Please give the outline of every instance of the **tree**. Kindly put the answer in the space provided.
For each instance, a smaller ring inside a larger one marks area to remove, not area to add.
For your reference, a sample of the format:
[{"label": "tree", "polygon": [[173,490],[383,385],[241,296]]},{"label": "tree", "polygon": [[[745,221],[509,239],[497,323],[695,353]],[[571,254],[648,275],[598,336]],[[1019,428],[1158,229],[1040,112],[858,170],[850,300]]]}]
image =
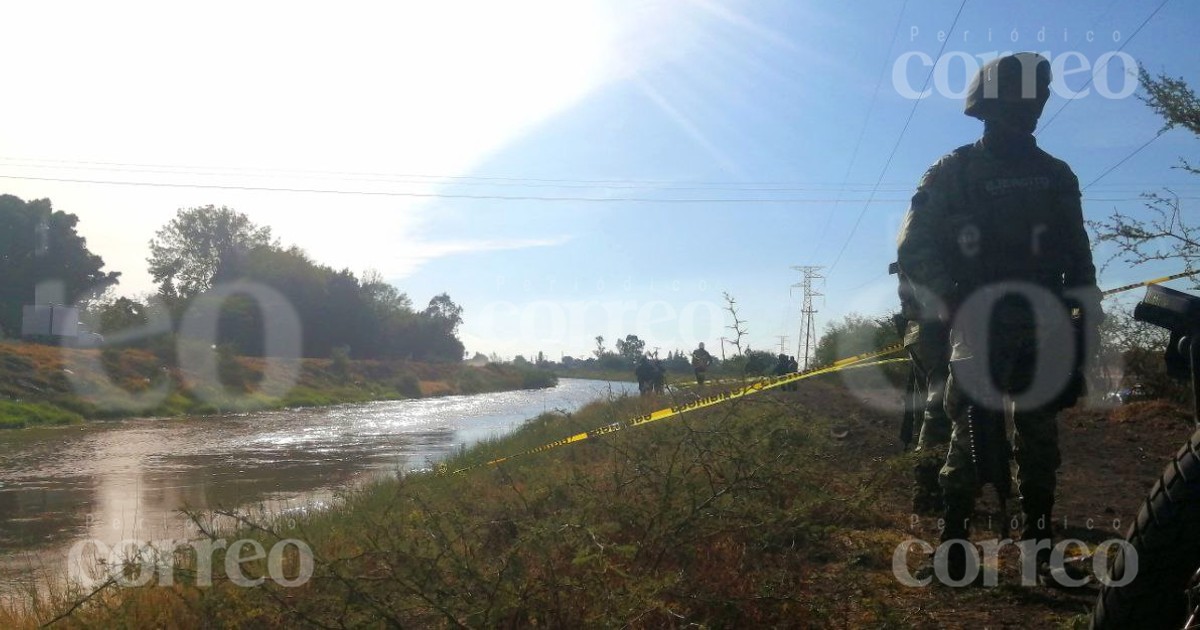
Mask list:
[{"label": "tree", "polygon": [[1111,309],[1100,329],[1102,344],[1099,376],[1104,390],[1114,387],[1141,385],[1150,396],[1184,399],[1184,389],[1168,375],[1162,358],[1168,342],[1169,335],[1165,329],[1134,319],[1130,313],[1120,309]]},{"label": "tree", "polygon": [[605,341],[602,335],[595,336],[596,348],[593,352],[597,360],[602,359],[607,353],[605,346]]},{"label": "tree", "polygon": [[690,372],[691,368],[690,355],[686,354],[683,350],[669,351],[664,364],[665,368],[671,372],[678,372],[685,373]]},{"label": "tree", "polygon": [[743,352],[732,356],[720,364],[723,373],[739,376],[759,376],[769,374],[775,365],[776,361],[776,356],[770,352],[754,350],[747,346]]},{"label": "tree", "polygon": [[[1188,222],[1179,197],[1168,189],[1163,193],[1144,194],[1149,212],[1144,219],[1127,215],[1115,210],[1106,220],[1087,222],[1096,234],[1096,243],[1108,243],[1116,247],[1116,252],[1108,261],[1118,258],[1132,265],[1155,260],[1180,260],[1184,265],[1185,271],[1196,271],[1200,262],[1200,227]],[[1160,75],[1155,79],[1143,67],[1139,73],[1141,85],[1147,94],[1141,97],[1165,122],[1162,132],[1178,126],[1189,130],[1200,138],[1200,100],[1182,79]],[[1200,169],[1181,158],[1180,168],[1194,174],[1200,174]],[[1200,279],[1193,279],[1194,285],[1200,289]]]},{"label": "tree", "polygon": [[431,319],[440,328],[450,335],[455,335],[462,320],[462,307],[454,303],[446,292],[432,298],[422,314]]},{"label": "tree", "polygon": [[60,283],[64,302],[77,303],[98,295],[119,281],[120,272],[103,272],[104,263],[102,258],[88,250],[85,239],[77,234],[76,229],[79,220],[76,215],[54,210],[49,198],[26,202],[12,195],[0,195],[0,279],[0,332],[12,335],[20,333],[23,305],[34,304],[36,285],[45,282]]},{"label": "tree", "polygon": [[842,358],[876,350],[900,340],[890,317],[872,319],[856,313],[846,315],[841,322],[830,322],[818,343],[815,352],[816,364],[827,365]]},{"label": "tree", "polygon": [[[1163,131],[1179,126],[1186,128],[1196,135],[1200,136],[1200,100],[1182,78],[1174,78],[1160,74],[1156,80],[1143,68],[1139,68],[1139,82],[1148,94],[1141,98],[1165,120]],[[1200,174],[1200,170],[1190,165],[1186,160],[1181,158],[1182,167],[1191,172]]]},{"label": "tree", "polygon": [[201,207],[180,210],[170,222],[156,233],[150,244],[149,270],[163,297],[188,299],[212,287],[218,281],[228,277],[239,258],[245,257],[250,251],[263,246],[278,247],[278,241],[272,240],[269,228],[256,226],[243,214],[223,206],[219,208],[209,205]]},{"label": "tree", "polygon": [[[337,271],[315,262],[299,247],[282,248],[261,245],[233,259],[223,272],[226,280],[243,279],[270,286],[284,295],[303,323],[302,332],[303,354],[310,357],[327,357],[337,347],[348,346],[352,355],[366,357],[373,346],[372,332],[378,320],[366,293],[355,276],[347,270]],[[228,298],[222,309],[222,334],[243,353],[257,354],[263,347],[263,319],[252,301],[241,295]]]},{"label": "tree", "polygon": [[643,355],[645,347],[645,342],[639,339],[636,335],[630,334],[623,340],[619,338],[616,342],[617,353],[630,363],[634,363]]},{"label": "tree", "polygon": [[390,311],[412,311],[412,301],[405,293],[401,292],[393,285],[385,281],[380,273],[374,270],[369,270],[364,273],[361,281],[362,289],[379,309]]},{"label": "tree", "polygon": [[107,297],[90,305],[89,310],[89,322],[93,330],[107,335],[143,326],[148,322],[147,305],[133,299],[123,296],[118,297]]}]

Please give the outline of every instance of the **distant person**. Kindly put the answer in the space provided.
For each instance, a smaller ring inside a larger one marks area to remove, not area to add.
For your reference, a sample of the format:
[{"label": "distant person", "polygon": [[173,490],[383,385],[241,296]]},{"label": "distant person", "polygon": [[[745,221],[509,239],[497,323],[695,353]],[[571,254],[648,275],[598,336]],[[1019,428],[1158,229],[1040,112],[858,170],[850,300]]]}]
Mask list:
[{"label": "distant person", "polygon": [[653,393],[655,377],[655,369],[648,357],[643,355],[639,360],[635,370],[635,375],[637,379],[640,393],[643,396]]},{"label": "distant person", "polygon": [[772,374],[776,376],[782,376],[788,374],[790,365],[787,355],[780,353],[777,358],[777,361],[773,369]]},{"label": "distant person", "polygon": [[653,389],[655,394],[663,394],[665,390],[665,380],[666,368],[662,361],[656,357],[652,362],[654,370],[654,376]]},{"label": "distant person", "polygon": [[706,378],[706,373],[713,361],[712,355],[705,350],[704,342],[700,342],[697,349],[693,351],[691,361],[698,387],[703,386]]},{"label": "distant person", "polygon": [[[776,377],[784,376],[794,371],[792,370],[790,358],[786,354],[780,353],[777,357],[777,361],[771,373]],[[792,391],[795,387],[795,383],[788,383],[780,387],[780,391]]]}]

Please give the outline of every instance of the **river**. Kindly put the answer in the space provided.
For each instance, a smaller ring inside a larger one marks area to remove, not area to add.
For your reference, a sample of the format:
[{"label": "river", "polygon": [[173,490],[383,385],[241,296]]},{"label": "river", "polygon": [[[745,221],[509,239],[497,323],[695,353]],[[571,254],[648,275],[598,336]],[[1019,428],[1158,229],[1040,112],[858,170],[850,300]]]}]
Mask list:
[{"label": "river", "polygon": [[339,492],[373,476],[423,468],[455,450],[484,439],[508,433],[530,418],[551,410],[572,411],[595,399],[637,391],[634,384],[562,378],[555,388],[205,417],[96,422],[65,428],[28,429],[0,433],[0,583],[28,580],[30,571],[65,563],[65,551],[78,541],[92,539],[111,545],[127,539],[146,540],[184,536],[191,529],[180,510],[263,509],[273,512],[321,508]]}]

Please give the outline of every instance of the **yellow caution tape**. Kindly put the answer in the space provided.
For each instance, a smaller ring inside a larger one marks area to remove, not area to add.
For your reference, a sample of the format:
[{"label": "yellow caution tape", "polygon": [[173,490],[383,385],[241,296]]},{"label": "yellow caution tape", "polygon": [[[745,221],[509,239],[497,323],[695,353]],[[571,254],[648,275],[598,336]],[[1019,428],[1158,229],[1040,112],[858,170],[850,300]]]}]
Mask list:
[{"label": "yellow caution tape", "polygon": [[[876,351],[859,354],[838,360],[827,366],[794,373],[761,379],[738,389],[707,396],[642,415],[625,422],[617,422],[557,440],[523,452],[454,470],[455,475],[484,466],[496,465],[516,458],[543,452],[559,447],[676,416],[684,413],[725,403],[746,396],[816,376],[848,369],[865,367],[909,360],[908,357],[867,362],[905,349],[901,342]],[[1200,274],[1198,270],[1184,272],[1109,289],[1102,292],[1103,297],[1133,289]],[[438,475],[447,474],[448,466],[444,463],[438,463],[435,468]]]},{"label": "yellow caution tape", "polygon": [[[871,359],[886,355],[904,349],[898,344],[881,350],[843,359],[831,365],[802,372],[765,378],[735,390],[721,392],[654,411],[623,422],[616,422],[588,431],[579,433],[512,455],[454,470],[455,475],[484,466],[496,465],[513,459],[547,451],[562,446],[613,433],[628,428],[636,427],[726,402],[763,391],[816,376],[847,369],[858,368],[909,360],[905,358],[866,363]],[[441,463],[437,468],[438,474],[445,474],[447,467]]]},{"label": "yellow caution tape", "polygon": [[1103,291],[1102,295],[1107,296],[1144,286],[1163,283],[1168,281],[1196,275],[1200,274],[1200,270],[1188,271],[1141,282],[1126,285]]}]

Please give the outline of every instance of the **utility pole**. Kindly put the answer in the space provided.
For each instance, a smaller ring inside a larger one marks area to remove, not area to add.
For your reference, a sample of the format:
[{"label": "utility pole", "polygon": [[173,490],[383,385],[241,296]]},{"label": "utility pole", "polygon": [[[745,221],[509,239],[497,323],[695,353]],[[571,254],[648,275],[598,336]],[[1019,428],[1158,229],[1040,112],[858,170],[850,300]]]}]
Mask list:
[{"label": "utility pole", "polygon": [[803,274],[800,282],[792,285],[793,289],[797,287],[803,289],[803,301],[801,311],[801,320],[800,337],[797,356],[802,358],[800,362],[803,370],[809,370],[813,361],[816,347],[815,317],[816,312],[812,298],[824,296],[814,288],[813,280],[823,280],[824,276],[819,273],[823,266],[794,266],[791,268]]},{"label": "utility pole", "polygon": [[788,336],[786,335],[777,335],[777,337],[780,341],[779,347],[780,349],[780,354],[786,354],[785,346],[787,342]]},{"label": "utility pole", "polygon": [[721,347],[721,354],[722,362],[726,361],[725,352],[725,345],[727,341],[727,337],[720,337]]}]

